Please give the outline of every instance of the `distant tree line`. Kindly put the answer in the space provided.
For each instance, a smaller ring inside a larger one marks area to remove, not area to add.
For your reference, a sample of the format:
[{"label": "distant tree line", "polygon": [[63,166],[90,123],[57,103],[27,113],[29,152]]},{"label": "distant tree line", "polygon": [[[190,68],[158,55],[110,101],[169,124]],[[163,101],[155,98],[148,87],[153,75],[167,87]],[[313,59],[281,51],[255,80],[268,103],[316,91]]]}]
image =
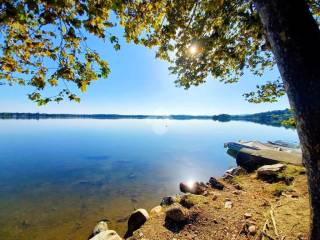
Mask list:
[{"label": "distant tree line", "polygon": [[283,110],[279,110],[259,113],[254,114],[238,115],[232,115],[224,114],[209,116],[211,115],[132,115],[110,114],[57,114],[35,113],[14,113],[6,112],[0,113],[0,119],[163,119],[186,120],[214,120],[224,122],[235,120],[244,121],[248,121],[266,125],[277,126],[293,127],[294,125],[293,116],[291,111],[287,109]]}]

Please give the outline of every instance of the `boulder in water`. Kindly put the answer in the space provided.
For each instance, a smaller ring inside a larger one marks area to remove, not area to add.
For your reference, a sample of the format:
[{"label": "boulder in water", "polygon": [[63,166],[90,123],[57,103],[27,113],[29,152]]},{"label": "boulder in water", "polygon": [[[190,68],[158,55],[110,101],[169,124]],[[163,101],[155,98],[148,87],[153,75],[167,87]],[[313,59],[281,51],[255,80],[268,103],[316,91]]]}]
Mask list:
[{"label": "boulder in water", "polygon": [[93,231],[92,237],[93,236],[94,236],[100,233],[100,232],[109,230],[108,227],[107,221],[103,220],[101,221],[99,221],[95,227]]}]

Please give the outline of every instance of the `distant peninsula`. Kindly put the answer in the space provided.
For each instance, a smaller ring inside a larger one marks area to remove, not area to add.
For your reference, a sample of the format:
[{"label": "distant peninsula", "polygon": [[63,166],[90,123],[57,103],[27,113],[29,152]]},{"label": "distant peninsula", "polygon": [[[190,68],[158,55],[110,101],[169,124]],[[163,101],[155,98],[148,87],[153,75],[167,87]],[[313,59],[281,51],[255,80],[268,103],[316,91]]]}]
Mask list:
[{"label": "distant peninsula", "polygon": [[278,127],[282,126],[290,128],[294,127],[294,123],[293,116],[292,112],[288,109],[284,109],[286,110],[279,110],[264,112],[252,114],[234,115],[223,114],[217,115],[212,116],[212,119],[216,121],[224,122],[233,121],[247,121],[265,125],[278,126]]},{"label": "distant peninsula", "polygon": [[58,114],[36,113],[20,113],[4,112],[0,113],[0,119],[37,119],[35,120],[44,119],[161,119],[184,120],[213,120],[222,122],[235,121],[247,121],[262,124],[274,126],[283,126],[283,122],[288,120],[288,119],[292,118],[292,112],[288,109],[283,110],[279,110],[252,114],[234,115],[225,114],[215,115],[150,115],[134,115],[112,114]]}]

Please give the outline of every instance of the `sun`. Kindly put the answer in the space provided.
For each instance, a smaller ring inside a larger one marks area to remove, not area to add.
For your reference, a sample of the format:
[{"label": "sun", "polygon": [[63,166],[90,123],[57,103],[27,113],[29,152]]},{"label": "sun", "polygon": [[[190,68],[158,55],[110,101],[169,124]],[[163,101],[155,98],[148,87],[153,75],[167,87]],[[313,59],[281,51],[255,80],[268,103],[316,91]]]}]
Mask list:
[{"label": "sun", "polygon": [[189,52],[193,55],[197,53],[198,51],[198,47],[195,45],[191,45],[189,48]]}]

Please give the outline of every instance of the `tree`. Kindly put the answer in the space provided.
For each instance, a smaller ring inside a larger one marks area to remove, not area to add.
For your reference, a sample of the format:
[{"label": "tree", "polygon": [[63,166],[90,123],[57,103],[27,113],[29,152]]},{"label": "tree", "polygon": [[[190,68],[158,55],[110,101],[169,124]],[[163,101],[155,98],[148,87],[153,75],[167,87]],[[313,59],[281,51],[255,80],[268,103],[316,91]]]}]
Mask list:
[{"label": "tree", "polygon": [[[110,41],[116,49],[120,48],[117,37],[110,33],[110,29],[118,23],[124,28],[126,41],[157,48],[157,57],[167,60],[171,63],[170,71],[178,76],[176,84],[185,88],[204,83],[210,76],[226,83],[237,82],[247,69],[258,76],[278,65],[282,79],[272,80],[258,87],[257,91],[245,94],[246,98],[252,102],[275,102],[279,96],[287,94],[297,122],[297,128],[303,151],[303,158],[308,171],[311,213],[310,239],[317,239],[320,234],[320,146],[320,71],[318,58],[320,54],[320,33],[319,29],[320,11],[320,0],[164,0],[160,1],[116,0],[95,1],[91,0],[74,1],[70,0],[22,0],[10,1],[6,0],[0,4],[0,30],[2,34],[0,65],[2,82],[29,84],[38,89],[28,97],[42,105],[52,100],[61,101],[65,95],[72,100],[80,99],[66,87],[55,97],[42,97],[39,92],[47,85],[55,86],[61,83],[74,83],[85,92],[87,85],[100,77],[107,77],[109,70],[107,63],[99,57],[99,54],[89,49],[85,44],[86,38],[82,32],[88,32],[104,40]],[[111,18],[111,11],[117,17]],[[48,68],[55,64],[54,70]]]}]

